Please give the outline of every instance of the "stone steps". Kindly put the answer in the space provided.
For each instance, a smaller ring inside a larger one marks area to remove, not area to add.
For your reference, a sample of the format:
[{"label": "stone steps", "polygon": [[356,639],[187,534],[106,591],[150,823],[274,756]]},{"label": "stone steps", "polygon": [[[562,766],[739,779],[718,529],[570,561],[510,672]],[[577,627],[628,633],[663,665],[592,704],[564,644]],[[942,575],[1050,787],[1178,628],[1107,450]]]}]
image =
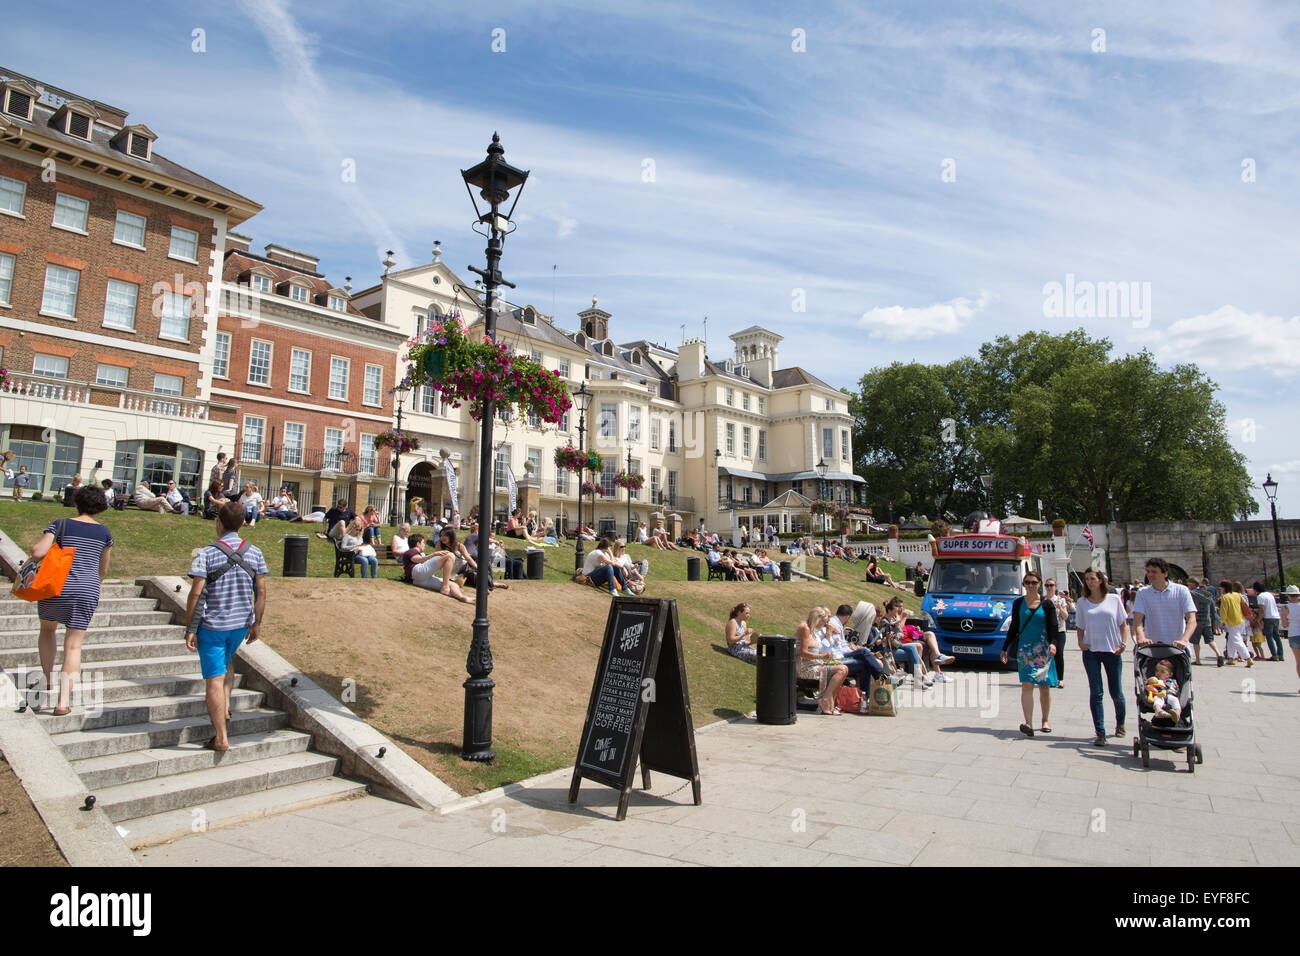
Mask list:
[{"label": "stone steps", "polygon": [[70,762],[89,790],[97,793],[99,788],[122,785],[143,780],[202,770],[213,766],[247,762],[264,758],[306,751],[310,743],[310,735],[289,729],[275,729],[230,738],[230,750],[221,755],[205,748],[199,743],[188,743],[81,759]]},{"label": "stone steps", "polygon": [[[364,794],[365,785],[336,777],[338,759],[310,751],[311,735],[290,729],[288,714],[267,707],[264,693],[236,687],[231,697],[230,750],[219,754],[202,746],[213,734],[197,655],[185,648],[184,627],[171,624],[171,614],[157,610],[157,600],[140,597],[142,589],[128,582],[107,580],[102,586],[101,600],[82,646],[81,680],[69,714],[55,717],[49,695],[26,688],[43,684],[39,663],[37,605],[12,598],[8,582],[0,584],[0,680],[10,680],[22,690],[17,699],[43,705],[35,717],[74,769],[100,809],[117,824],[132,848],[152,845],[194,832]],[[64,630],[60,625],[53,687],[58,687]]]},{"label": "stone steps", "polygon": [[244,762],[222,763],[208,768],[101,788],[95,793],[96,803],[114,823],[139,817],[194,807],[207,803],[331,776],[337,767],[337,758],[303,751]]},{"label": "stone steps", "polygon": [[125,831],[124,838],[131,849],[140,849],[168,842],[198,832],[205,832],[276,814],[297,811],[333,801],[357,798],[366,795],[366,785],[336,777],[324,778],[207,803],[200,808],[204,811],[201,830],[193,808],[151,814],[147,817],[124,820],[119,823],[119,832]]}]

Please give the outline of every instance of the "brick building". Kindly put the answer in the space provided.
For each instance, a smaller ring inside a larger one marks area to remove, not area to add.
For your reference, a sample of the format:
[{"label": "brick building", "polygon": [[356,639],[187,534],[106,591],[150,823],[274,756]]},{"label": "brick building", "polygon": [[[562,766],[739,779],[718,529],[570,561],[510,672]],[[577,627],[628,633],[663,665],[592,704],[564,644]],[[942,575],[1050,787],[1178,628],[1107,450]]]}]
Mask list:
[{"label": "brick building", "polygon": [[317,271],[318,258],[280,245],[268,244],[263,255],[249,251],[249,238],[230,232],[222,277],[226,288],[214,338],[213,397],[238,407],[236,452],[241,462],[241,476],[273,490],[284,484],[294,491],[302,510],[343,497],[359,510],[373,501],[385,516],[391,488],[391,453],[374,447],[374,436],[393,425],[392,389],[399,348],[405,345],[406,333],[376,318],[367,317],[352,304],[350,276],[343,287],[335,286]]},{"label": "brick building", "polygon": [[0,68],[0,363],[9,373],[0,396],[0,447],[11,449],[32,475],[31,491],[55,491],[75,473],[94,481],[110,475],[128,492],[138,480],[165,481],[173,477],[192,494],[198,494],[206,460],[235,443],[237,410],[210,395],[221,255],[227,231],[261,210],[256,203],[165,158],[156,149],[157,134],[142,124],[128,124],[126,111],[74,95]]}]

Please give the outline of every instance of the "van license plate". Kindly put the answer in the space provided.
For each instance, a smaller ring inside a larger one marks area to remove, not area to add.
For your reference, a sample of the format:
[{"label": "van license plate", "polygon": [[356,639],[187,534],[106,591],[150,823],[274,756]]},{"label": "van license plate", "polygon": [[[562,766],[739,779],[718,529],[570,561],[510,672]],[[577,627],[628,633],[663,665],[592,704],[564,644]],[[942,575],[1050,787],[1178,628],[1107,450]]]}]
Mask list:
[{"label": "van license plate", "polygon": [[984,651],[982,647],[961,645],[952,645],[952,650],[954,654],[967,654],[982,655]]}]

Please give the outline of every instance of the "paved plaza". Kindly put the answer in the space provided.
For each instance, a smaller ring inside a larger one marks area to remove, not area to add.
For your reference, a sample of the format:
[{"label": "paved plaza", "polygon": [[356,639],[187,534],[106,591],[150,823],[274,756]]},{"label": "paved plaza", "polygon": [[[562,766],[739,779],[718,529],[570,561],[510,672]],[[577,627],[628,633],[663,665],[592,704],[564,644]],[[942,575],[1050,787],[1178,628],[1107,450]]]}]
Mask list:
[{"label": "paved plaza", "polygon": [[[1195,668],[1197,731],[1205,762],[1189,775],[1182,754],[1153,750],[1149,771],[1132,754],[1131,737],[1095,748],[1080,654],[1073,649],[1068,660],[1066,686],[1054,692],[1053,735],[1021,736],[1018,688],[1013,672],[958,676],[946,700],[920,695],[895,718],[801,714],[792,726],[762,726],[749,719],[716,724],[697,734],[704,805],[693,807],[687,782],[655,773],[650,794],[635,790],[625,822],[613,820],[616,792],[585,780],[576,806],[567,804],[569,771],[551,773],[509,793],[440,815],[369,796],[199,834],[136,853],[145,865],[763,865],[767,864],[1026,865],[1300,865],[1300,685],[1292,662]],[[1130,730],[1137,725],[1130,698]]]}]

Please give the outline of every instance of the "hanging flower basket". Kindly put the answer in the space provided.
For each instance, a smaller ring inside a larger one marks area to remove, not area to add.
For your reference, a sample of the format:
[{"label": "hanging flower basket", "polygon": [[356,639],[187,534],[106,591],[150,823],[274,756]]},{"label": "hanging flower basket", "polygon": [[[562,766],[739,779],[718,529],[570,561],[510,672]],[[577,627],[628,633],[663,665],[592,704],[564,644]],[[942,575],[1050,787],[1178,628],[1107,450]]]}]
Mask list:
[{"label": "hanging flower basket", "polygon": [[606,490],[601,484],[593,482],[583,482],[581,486],[581,490],[583,494],[589,494],[603,496],[606,494]]},{"label": "hanging flower basket", "polygon": [[8,381],[9,373],[7,369],[1,366],[0,367],[0,390],[2,390]]},{"label": "hanging flower basket", "polygon": [[836,519],[842,522],[847,519],[847,509],[836,502],[826,500],[818,499],[812,501],[809,506],[811,514],[816,515],[825,515]]},{"label": "hanging flower basket", "polygon": [[407,342],[406,360],[411,363],[399,387],[430,387],[441,393],[444,401],[454,408],[467,404],[472,419],[481,420],[485,402],[491,401],[499,408],[515,407],[521,417],[534,416],[550,424],[558,424],[572,406],[569,390],[559,372],[546,369],[526,356],[514,355],[504,343],[495,343],[483,336],[475,342],[467,334],[458,312],[452,312],[443,319],[432,321],[427,329]]},{"label": "hanging flower basket", "polygon": [[628,490],[637,491],[643,487],[645,479],[643,475],[621,471],[614,477],[614,484],[620,487]]},{"label": "hanging flower basket", "polygon": [[603,458],[595,451],[583,451],[570,445],[557,449],[554,456],[556,467],[576,473],[584,471],[601,472],[603,468]]},{"label": "hanging flower basket", "polygon": [[398,430],[394,428],[376,435],[374,439],[375,449],[390,448],[400,455],[419,449],[420,445],[418,437],[414,434]]}]

